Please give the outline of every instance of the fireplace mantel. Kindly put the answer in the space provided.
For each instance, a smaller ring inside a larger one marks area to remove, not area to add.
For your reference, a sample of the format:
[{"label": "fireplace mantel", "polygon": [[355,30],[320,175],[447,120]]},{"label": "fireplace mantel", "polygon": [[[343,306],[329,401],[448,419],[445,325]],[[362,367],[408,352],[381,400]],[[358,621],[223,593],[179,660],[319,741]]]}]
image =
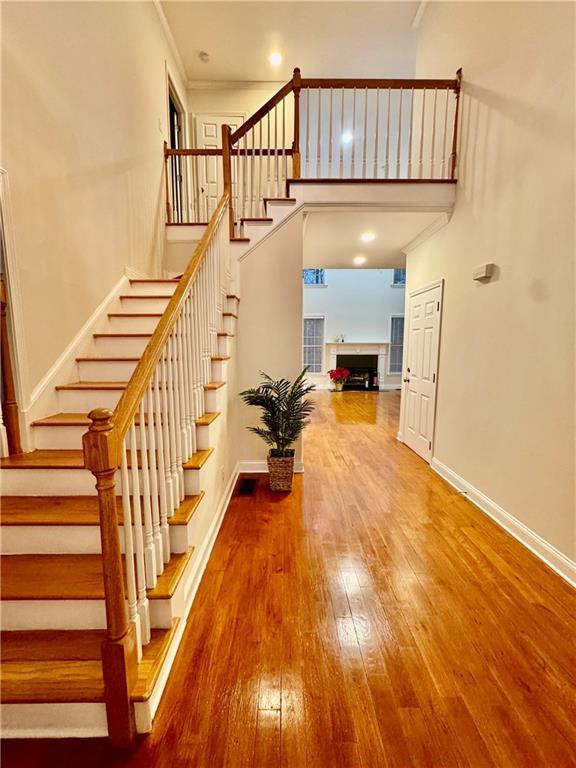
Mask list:
[{"label": "fireplace mantel", "polygon": [[332,342],[326,344],[326,354],[327,370],[337,367],[337,355],[340,354],[352,355],[356,354],[361,355],[378,355],[378,377],[379,389],[383,390],[389,388],[386,384],[387,360],[389,353],[389,342]]}]

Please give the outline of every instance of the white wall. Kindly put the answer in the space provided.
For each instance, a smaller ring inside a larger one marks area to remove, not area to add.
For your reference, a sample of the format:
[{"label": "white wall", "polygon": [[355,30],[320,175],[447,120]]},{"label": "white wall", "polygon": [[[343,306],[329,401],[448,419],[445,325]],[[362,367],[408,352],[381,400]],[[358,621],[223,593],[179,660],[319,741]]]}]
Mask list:
[{"label": "white wall", "polygon": [[390,315],[404,313],[404,288],[392,287],[393,277],[393,269],[331,269],[325,271],[326,287],[304,286],[304,316],[325,316],[325,342],[334,342],[336,336],[343,334],[345,342],[388,342],[390,338]]},{"label": "white wall", "polygon": [[12,197],[13,223],[23,307],[23,335],[29,363],[29,391],[33,389],[123,273],[126,265],[143,274],[159,273],[164,240],[163,171],[162,145],[167,129],[166,64],[171,71],[177,88],[185,100],[185,85],[181,81],[152,3],[62,2],[3,3],[2,54],[3,76],[2,105],[3,118],[2,163],[9,173]]},{"label": "white wall", "polygon": [[[302,214],[296,214],[240,262],[241,305],[238,322],[238,391],[255,386],[260,382],[260,371],[264,371],[273,377],[294,379],[302,370]],[[245,405],[238,399],[237,445],[239,458],[244,461],[265,461],[268,449],[264,442],[248,431],[245,427],[258,425],[260,410]],[[299,442],[296,455],[297,460],[302,456]]]},{"label": "white wall", "polygon": [[[456,209],[448,226],[407,257],[408,291],[444,276],[445,288],[434,457],[568,557],[575,558],[575,439],[574,196],[574,5],[567,3],[428,3],[419,32],[417,76],[431,76],[463,66],[462,136]],[[485,286],[472,281],[472,267],[487,260],[497,264],[497,276]]]}]

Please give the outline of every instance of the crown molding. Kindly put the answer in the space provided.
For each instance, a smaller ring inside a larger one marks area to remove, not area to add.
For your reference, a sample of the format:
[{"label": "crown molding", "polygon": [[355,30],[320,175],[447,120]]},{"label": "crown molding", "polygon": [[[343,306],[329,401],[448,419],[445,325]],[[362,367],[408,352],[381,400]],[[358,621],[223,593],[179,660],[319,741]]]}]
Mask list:
[{"label": "crown molding", "polygon": [[428,0],[421,0],[416,11],[411,24],[412,29],[418,29],[419,26],[428,4]]},{"label": "crown molding", "polygon": [[285,85],[285,81],[237,81],[215,80],[188,80],[187,85],[187,90],[268,90],[272,89],[277,90]]},{"label": "crown molding", "polygon": [[443,212],[414,238],[411,241],[401,248],[401,252],[407,255],[420,245],[430,238],[434,234],[447,225],[450,220],[450,214]]},{"label": "crown molding", "polygon": [[178,70],[183,82],[187,83],[187,74],[178,48],[162,6],[160,0],[152,0],[155,9],[161,24],[164,34],[166,40],[176,63]]}]

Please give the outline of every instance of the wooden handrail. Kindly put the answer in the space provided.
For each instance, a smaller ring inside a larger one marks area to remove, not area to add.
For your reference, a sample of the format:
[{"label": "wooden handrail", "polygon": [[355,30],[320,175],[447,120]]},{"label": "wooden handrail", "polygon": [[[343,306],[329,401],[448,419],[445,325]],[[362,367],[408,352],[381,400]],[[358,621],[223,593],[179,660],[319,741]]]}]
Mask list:
[{"label": "wooden handrail", "polygon": [[156,366],[160,359],[167,340],[174,328],[188,290],[201,265],[204,255],[221,218],[229,202],[229,194],[224,194],[220,200],[204,233],[194,252],[193,256],[166,308],[115,409],[112,417],[113,429],[113,437],[117,467],[120,462],[120,450],[122,441],[133,420],[140,403],[152,378]]},{"label": "wooden handrail", "polygon": [[352,88],[365,89],[403,89],[408,90],[413,89],[417,90],[424,89],[449,89],[457,92],[460,86],[459,79],[347,79],[307,78],[301,80],[301,88],[316,89],[328,88],[348,89]]},{"label": "wooden handrail", "polygon": [[280,102],[293,90],[293,80],[291,79],[243,124],[231,135],[231,140],[232,144],[236,144],[238,140],[244,136],[249,131]]},{"label": "wooden handrail", "polygon": [[165,148],[165,157],[176,156],[221,156],[223,152],[222,148],[202,148],[180,149]]}]

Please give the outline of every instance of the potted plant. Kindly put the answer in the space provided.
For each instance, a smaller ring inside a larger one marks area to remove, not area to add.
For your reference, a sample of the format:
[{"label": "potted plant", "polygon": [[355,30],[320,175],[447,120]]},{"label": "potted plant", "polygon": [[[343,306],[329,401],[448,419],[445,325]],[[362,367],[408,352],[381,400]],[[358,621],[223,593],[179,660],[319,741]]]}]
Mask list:
[{"label": "potted plant", "polygon": [[305,383],[306,367],[292,384],[288,379],[274,380],[264,372],[260,372],[263,380],[257,388],[245,390],[239,394],[246,404],[256,406],[262,409],[261,421],[263,426],[247,428],[264,440],[270,447],[267,460],[268,464],[270,487],[272,491],[290,491],[292,487],[294,464],[294,451],[291,447],[300,435],[305,426],[309,423],[308,416],[312,413],[314,406],[311,400],[304,399],[306,395],[315,390],[315,385]]},{"label": "potted plant", "polygon": [[335,391],[342,391],[343,387],[349,376],[351,372],[347,369],[342,367],[337,367],[337,368],[329,370],[328,373],[331,379],[334,383]]}]

